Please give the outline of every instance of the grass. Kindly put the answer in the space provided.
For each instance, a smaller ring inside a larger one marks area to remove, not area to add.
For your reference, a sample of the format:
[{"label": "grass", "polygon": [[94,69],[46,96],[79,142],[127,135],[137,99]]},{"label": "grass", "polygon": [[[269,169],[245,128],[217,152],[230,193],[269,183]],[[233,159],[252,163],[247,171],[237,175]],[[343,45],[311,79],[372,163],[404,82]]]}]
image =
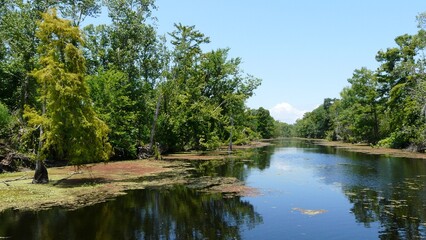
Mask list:
[{"label": "grass", "polygon": [[61,206],[69,208],[76,208],[104,201],[109,198],[122,194],[129,189],[142,189],[148,186],[171,183],[160,177],[156,181],[146,182],[136,180],[144,176],[159,175],[174,170],[177,174],[185,169],[178,163],[173,163],[161,161],[146,161],[133,161],[115,162],[107,164],[94,164],[82,169],[76,174],[74,167],[48,168],[50,181],[48,184],[31,184],[33,172],[25,172],[5,173],[0,175],[0,198],[2,203],[0,206],[0,212],[10,208],[16,209],[33,210],[37,210],[57,206]]}]

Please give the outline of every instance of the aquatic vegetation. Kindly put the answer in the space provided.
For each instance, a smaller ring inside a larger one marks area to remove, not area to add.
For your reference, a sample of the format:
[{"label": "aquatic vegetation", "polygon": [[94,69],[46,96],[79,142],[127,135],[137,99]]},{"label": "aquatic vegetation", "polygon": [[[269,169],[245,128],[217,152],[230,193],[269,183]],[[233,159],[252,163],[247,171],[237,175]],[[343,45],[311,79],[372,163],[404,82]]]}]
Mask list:
[{"label": "aquatic vegetation", "polygon": [[328,211],[323,209],[315,210],[308,209],[296,208],[292,208],[293,211],[297,211],[303,214],[313,216],[320,214],[322,214],[328,212]]}]

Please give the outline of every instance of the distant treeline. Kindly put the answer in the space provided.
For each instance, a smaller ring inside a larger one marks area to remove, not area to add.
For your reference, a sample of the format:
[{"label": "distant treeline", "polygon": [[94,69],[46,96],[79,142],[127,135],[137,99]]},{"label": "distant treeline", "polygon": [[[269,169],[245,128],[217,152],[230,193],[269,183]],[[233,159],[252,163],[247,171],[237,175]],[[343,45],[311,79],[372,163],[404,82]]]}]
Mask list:
[{"label": "distant treeline", "polygon": [[354,143],[365,143],[394,148],[409,148],[416,151],[424,151],[426,146],[426,76],[425,67],[426,59],[424,53],[426,42],[426,13],[417,16],[419,31],[414,35],[407,34],[394,38],[397,46],[378,51],[375,59],[381,64],[375,71],[364,68],[355,70],[352,77],[347,81],[351,84],[340,92],[341,99],[325,99],[323,104],[311,112],[307,113],[291,127],[292,135],[309,138],[324,138]]},{"label": "distant treeline", "polygon": [[[136,158],[141,149],[156,151],[206,150],[216,148],[231,141],[235,144],[243,144],[255,139],[272,137],[280,135],[283,124],[275,121],[266,109],[249,109],[244,103],[260,84],[260,79],[244,73],[240,67],[241,58],[228,58],[229,49],[218,49],[206,52],[202,50],[202,46],[210,43],[209,38],[195,28],[177,23],[174,31],[165,35],[159,35],[155,26],[156,20],[153,14],[157,8],[154,0],[120,0],[34,1],[4,0],[0,7],[0,138],[13,149],[32,154],[35,158],[66,161],[75,164],[118,158],[125,159]],[[82,26],[85,18],[96,18],[107,8],[110,23]]]}]

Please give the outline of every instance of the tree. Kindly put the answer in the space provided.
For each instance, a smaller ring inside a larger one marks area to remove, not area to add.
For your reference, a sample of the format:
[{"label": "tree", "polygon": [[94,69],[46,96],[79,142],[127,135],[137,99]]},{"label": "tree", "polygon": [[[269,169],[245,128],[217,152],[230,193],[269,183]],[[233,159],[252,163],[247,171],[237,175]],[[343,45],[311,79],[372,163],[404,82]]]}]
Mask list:
[{"label": "tree", "polygon": [[12,120],[12,118],[7,107],[4,104],[0,102],[0,138],[4,136]]},{"label": "tree", "polygon": [[40,13],[45,11],[56,2],[52,0],[46,1],[21,1],[7,0],[2,2],[2,7],[0,17],[0,100],[4,102],[12,111],[19,110],[21,115],[25,104],[34,105],[36,97],[36,81],[29,73],[35,68],[37,60],[36,52],[38,41],[36,37],[37,21],[41,19]]},{"label": "tree", "polygon": [[135,142],[145,143],[149,141],[153,116],[157,98],[155,89],[162,75],[162,71],[167,57],[162,55],[163,42],[157,36],[156,29],[148,22],[156,20],[152,17],[152,12],[156,7],[153,0],[110,0],[106,2],[112,23],[110,26],[106,26],[95,29],[91,38],[101,43],[101,45],[91,44],[92,48],[100,55],[93,55],[97,61],[101,63],[104,70],[112,69],[121,71],[126,74],[129,81],[129,99],[134,102],[132,112],[136,117],[134,124],[136,128]]},{"label": "tree", "polygon": [[273,137],[277,138],[284,137],[293,137],[294,135],[294,125],[283,122],[277,121],[275,121],[274,126],[275,124],[275,128]]},{"label": "tree", "polygon": [[[40,147],[37,158],[39,166],[42,159],[47,158],[58,161],[66,161],[71,164],[78,165],[85,163],[108,160],[111,152],[111,148],[107,136],[109,129],[105,123],[99,119],[93,109],[84,76],[85,72],[85,61],[77,44],[83,44],[79,28],[72,26],[70,21],[58,18],[55,9],[43,14],[43,20],[39,24],[37,36],[40,40],[38,51],[40,58],[39,63],[41,67],[31,72],[40,85],[40,100],[42,104],[41,114],[34,109],[26,107],[25,114],[30,125],[40,125]],[[36,176],[33,182],[39,182]]]},{"label": "tree", "polygon": [[95,17],[100,14],[101,10],[101,4],[99,0],[62,0],[59,4],[59,8],[61,12],[63,17],[67,18],[72,19],[73,26],[79,27],[82,21],[84,21],[87,16]]},{"label": "tree", "polygon": [[300,137],[311,138],[325,138],[329,133],[332,129],[332,121],[333,117],[330,111],[336,100],[334,99],[326,98],[322,104],[311,112],[305,113],[302,119],[298,119],[295,124],[294,128],[296,136]]},{"label": "tree", "polygon": [[259,132],[262,138],[267,139],[268,139],[274,136],[274,132],[275,128],[274,124],[274,120],[270,115],[270,114],[268,110],[263,108],[264,107],[261,107],[255,111],[255,115],[257,120],[257,132]]},{"label": "tree", "polygon": [[176,30],[169,34],[172,38],[171,42],[174,47],[172,54],[172,65],[166,81],[160,85],[163,99],[162,100],[161,112],[158,118],[158,125],[157,138],[164,147],[172,151],[186,149],[192,149],[200,147],[200,140],[204,138],[201,133],[203,128],[210,128],[212,119],[217,119],[219,115],[214,110],[214,106],[208,103],[208,99],[202,97],[202,82],[199,73],[200,66],[199,65],[202,55],[201,45],[209,42],[208,38],[194,28],[194,26],[189,27],[179,24],[175,24]]},{"label": "tree", "polygon": [[417,78],[422,71],[422,67],[418,64],[417,55],[419,51],[425,47],[424,30],[420,30],[418,34],[414,35],[405,34],[394,39],[398,46],[394,48],[389,48],[385,51],[379,51],[376,58],[381,64],[378,70],[378,74],[377,78],[380,85],[379,90],[385,106],[385,117],[387,129],[385,131],[387,138],[381,141],[381,145],[397,148],[404,148],[410,146],[414,139],[419,138],[418,129],[421,122],[420,115],[420,109],[418,108],[414,98],[413,89],[416,89],[417,82]]},{"label": "tree", "polygon": [[117,70],[112,70],[112,69],[87,77],[90,88],[90,95],[94,104],[94,108],[104,122],[105,121],[111,130],[109,138],[114,151],[114,158],[119,159],[131,159],[136,157],[137,152],[136,148],[137,142],[136,114],[134,112],[135,102],[130,99],[130,84],[126,74]]},{"label": "tree", "polygon": [[341,93],[342,98],[339,107],[339,115],[336,120],[336,134],[339,135],[340,140],[352,142],[366,142],[376,144],[380,139],[380,133],[379,128],[382,117],[383,108],[381,106],[380,97],[376,75],[374,72],[364,68],[359,70],[355,70],[352,78],[348,79],[348,83],[352,83],[350,87],[346,87]]},{"label": "tree", "polygon": [[176,30],[169,34],[172,38],[171,42],[174,48],[172,52],[171,68],[166,81],[160,85],[162,96],[162,105],[158,120],[157,140],[165,147],[172,151],[195,149],[200,150],[213,149],[230,140],[243,143],[242,139],[250,135],[250,128],[244,125],[246,121],[246,108],[244,103],[247,98],[252,95],[255,88],[260,84],[260,80],[251,76],[243,76],[239,66],[242,61],[238,58],[228,58],[228,49],[219,49],[204,53],[200,47],[210,42],[208,37],[191,26],[185,26],[181,24],[175,24]]}]

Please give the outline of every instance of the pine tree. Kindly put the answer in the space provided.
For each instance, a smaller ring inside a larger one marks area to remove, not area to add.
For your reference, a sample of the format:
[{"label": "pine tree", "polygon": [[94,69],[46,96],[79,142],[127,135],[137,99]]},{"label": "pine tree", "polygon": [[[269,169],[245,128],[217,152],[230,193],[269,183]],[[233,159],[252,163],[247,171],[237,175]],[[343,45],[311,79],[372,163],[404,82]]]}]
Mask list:
[{"label": "pine tree", "polygon": [[78,165],[90,162],[105,161],[110,157],[111,149],[107,136],[109,132],[108,126],[98,118],[93,109],[84,75],[86,71],[84,57],[78,46],[83,44],[80,30],[72,25],[70,21],[59,18],[54,9],[43,14],[43,19],[39,24],[37,36],[40,40],[40,45],[38,51],[40,55],[40,68],[35,70],[31,73],[37,80],[40,86],[40,101],[43,107],[40,115],[36,110],[26,107],[25,115],[28,119],[29,124],[38,125],[41,131],[38,159],[51,158],[58,161],[66,161],[71,164]]}]

